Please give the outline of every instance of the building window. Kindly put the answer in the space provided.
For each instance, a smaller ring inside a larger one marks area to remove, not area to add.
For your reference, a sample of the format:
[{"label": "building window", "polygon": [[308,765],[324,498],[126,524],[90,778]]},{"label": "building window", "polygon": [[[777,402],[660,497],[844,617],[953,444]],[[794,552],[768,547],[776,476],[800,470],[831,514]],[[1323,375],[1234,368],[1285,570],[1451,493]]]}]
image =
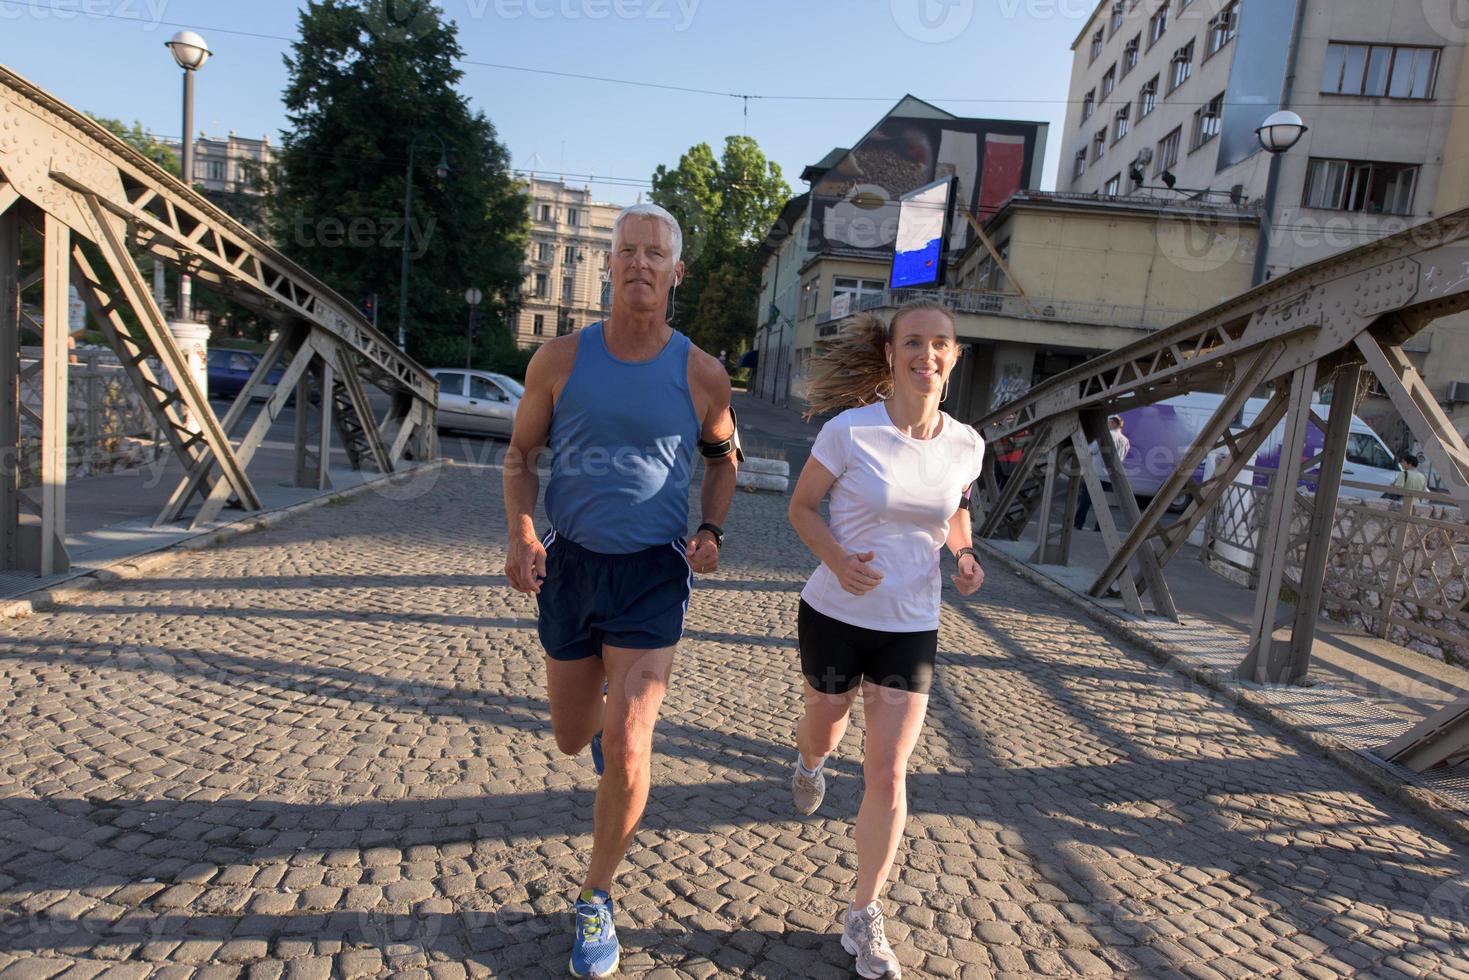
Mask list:
[{"label": "building window", "polygon": [[1082,122],[1089,120],[1094,111],[1096,102],[1095,93],[1095,89],[1087,92],[1082,102],[1081,119]]},{"label": "building window", "polygon": [[221,183],[225,181],[227,176],[227,162],[222,159],[206,159],[204,178],[209,181],[219,182]]},{"label": "building window", "polygon": [[536,314],[533,318],[533,336],[544,336],[544,315]]},{"label": "building window", "polygon": [[1104,100],[1110,96],[1115,89],[1117,71],[1117,67],[1115,64],[1104,74],[1101,85],[1101,99]]},{"label": "building window", "polygon": [[1170,77],[1169,94],[1173,92],[1191,77],[1192,71],[1195,42],[1191,39],[1187,44],[1175,51],[1170,63]]},{"label": "building window", "polygon": [[554,260],[554,244],[542,242],[538,244],[538,253],[537,258],[540,263],[551,264]]},{"label": "building window", "polygon": [[1123,25],[1124,19],[1124,4],[1119,0],[1112,5],[1110,21],[1110,32],[1114,37]]},{"label": "building window", "polygon": [[549,297],[549,281],[546,273],[536,273],[535,280],[535,290],[534,295],[536,298],[545,299]]},{"label": "building window", "polygon": [[1104,128],[1096,133],[1093,138],[1092,145],[1092,158],[1093,162],[1102,159],[1105,153],[1107,138],[1107,130]]},{"label": "building window", "polygon": [[1209,20],[1205,55],[1206,59],[1216,53],[1237,36],[1238,28],[1239,0],[1232,0]]},{"label": "building window", "polygon": [[1303,204],[1308,207],[1378,214],[1411,215],[1418,170],[1417,165],[1321,159],[1311,159]]},{"label": "building window", "polygon": [[816,306],[816,296],[819,286],[819,278],[805,282],[802,286],[802,291],[800,311],[800,315],[803,319],[814,315]]},{"label": "building window", "polygon": [[1076,152],[1073,168],[1073,178],[1080,178],[1085,172],[1087,165],[1087,152],[1084,148]]},{"label": "building window", "polygon": [[1125,77],[1138,64],[1141,44],[1141,35],[1140,33],[1126,43],[1121,64],[1121,76]]},{"label": "building window", "polygon": [[580,225],[580,214],[578,208],[567,208],[567,223],[574,227]]},{"label": "building window", "polygon": [[[979,263],[972,277],[973,288],[984,290],[999,291],[1006,283],[1005,274],[993,257],[986,252],[984,259]],[[1010,241],[1005,241],[996,244],[996,252],[1002,260],[1008,262]]]},{"label": "building window", "polygon": [[1151,49],[1165,34],[1168,26],[1169,16],[1169,4],[1165,1],[1150,18],[1148,29],[1148,48]]},{"label": "building window", "polygon": [[575,278],[568,276],[563,278],[562,302],[569,304],[575,302]]},{"label": "building window", "polygon": [[1126,136],[1129,130],[1131,105],[1129,103],[1117,110],[1113,128],[1113,143],[1118,142]]},{"label": "building window", "polygon": [[1433,97],[1440,49],[1333,43],[1328,45],[1321,88],[1323,93],[1426,100]]},{"label": "building window", "polygon": [[1121,176],[1119,173],[1107,181],[1103,190],[1103,195],[1114,197],[1119,196],[1121,184]]},{"label": "building window", "polygon": [[1097,58],[1100,54],[1104,45],[1105,35],[1104,29],[1099,28],[1092,38],[1090,53],[1090,63],[1094,63]]},{"label": "building window", "polygon": [[841,295],[846,294],[851,296],[851,312],[855,313],[861,310],[863,301],[869,297],[882,297],[886,285],[885,281],[842,277],[834,277],[833,282],[833,299]]},{"label": "building window", "polygon": [[577,262],[577,251],[575,246],[571,245],[567,245],[564,250],[563,259],[564,263],[571,264]]},{"label": "building window", "polygon": [[1155,76],[1141,87],[1139,99],[1139,119],[1143,118],[1149,115],[1156,109],[1159,83],[1159,77]]},{"label": "building window", "polygon": [[1171,170],[1178,165],[1181,147],[1181,127],[1178,127],[1158,142],[1156,173],[1161,174]]},{"label": "building window", "polygon": [[545,223],[551,223],[553,220],[553,210],[551,205],[547,204],[540,204],[539,209],[538,221]]},{"label": "building window", "polygon": [[1191,151],[1196,150],[1217,136],[1220,133],[1224,95],[1221,94],[1199,108],[1195,113]]}]

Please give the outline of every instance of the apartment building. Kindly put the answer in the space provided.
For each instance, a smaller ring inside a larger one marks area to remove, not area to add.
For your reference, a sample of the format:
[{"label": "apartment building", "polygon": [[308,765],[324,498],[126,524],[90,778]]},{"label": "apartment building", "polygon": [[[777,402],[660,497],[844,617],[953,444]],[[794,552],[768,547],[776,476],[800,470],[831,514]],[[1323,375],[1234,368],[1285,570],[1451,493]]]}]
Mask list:
[{"label": "apartment building", "polygon": [[[1049,126],[1039,122],[959,117],[907,95],[850,147],[835,148],[800,174],[810,191],[790,199],[764,238],[755,258],[762,280],[754,344],[759,359],[751,390],[779,405],[802,404],[811,361],[840,318],[886,290],[891,263],[901,195],[940,178],[957,177],[960,208],[982,220],[993,216],[1015,192],[1039,186]],[[959,220],[951,234],[951,254],[957,256],[973,237],[968,221]]]},{"label": "apartment building", "polygon": [[524,347],[537,346],[550,337],[567,334],[599,320],[610,307],[610,262],[613,224],[622,206],[593,201],[590,188],[569,186],[563,181],[532,177],[528,182],[531,201],[531,228],[527,256],[521,270],[525,277],[521,291],[520,310],[513,323],[517,343]]},{"label": "apartment building", "polygon": [[[1468,24],[1452,15],[1450,0],[1102,0],[1075,40],[1058,189],[1117,197],[1263,203],[1272,163],[1253,132],[1270,113],[1286,107],[1300,114],[1310,129],[1298,144],[1280,157],[1277,195],[1268,218],[1263,274],[1266,278],[1469,205],[1469,82],[1463,67]],[[1415,341],[1427,381],[1449,410],[1469,427],[1469,404],[1453,400],[1468,393],[1469,347],[1469,324],[1461,318],[1442,322]],[[1392,410],[1381,400],[1364,408],[1390,437]]]},{"label": "apartment building", "polygon": [[[194,142],[194,182],[210,194],[236,193],[257,196],[263,193],[262,183],[269,167],[275,160],[280,150],[271,144],[268,136],[257,139],[241,137],[232,131],[225,136],[215,138],[202,133]],[[180,143],[173,143],[169,146],[176,154],[181,152]]]}]

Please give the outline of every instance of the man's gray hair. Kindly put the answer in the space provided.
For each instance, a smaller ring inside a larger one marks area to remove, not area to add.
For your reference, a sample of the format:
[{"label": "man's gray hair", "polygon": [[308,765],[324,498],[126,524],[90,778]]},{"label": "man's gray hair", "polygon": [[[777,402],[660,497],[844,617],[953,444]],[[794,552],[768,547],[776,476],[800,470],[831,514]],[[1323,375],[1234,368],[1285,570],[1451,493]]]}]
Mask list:
[{"label": "man's gray hair", "polygon": [[651,202],[631,205],[623,209],[615,220],[613,228],[613,246],[615,250],[621,228],[627,218],[637,216],[652,217],[664,223],[670,231],[672,244],[673,262],[678,262],[681,258],[683,240],[682,231],[676,218],[664,208]]}]

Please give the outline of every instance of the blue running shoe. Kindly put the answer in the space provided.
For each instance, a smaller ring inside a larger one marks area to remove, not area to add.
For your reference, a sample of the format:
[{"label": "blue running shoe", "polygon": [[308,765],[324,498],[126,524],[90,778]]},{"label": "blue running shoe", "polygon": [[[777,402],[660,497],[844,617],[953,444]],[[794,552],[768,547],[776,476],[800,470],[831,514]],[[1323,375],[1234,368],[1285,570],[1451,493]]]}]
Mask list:
[{"label": "blue running shoe", "polygon": [[602,748],[602,732],[599,730],[593,737],[590,744],[591,755],[595,771],[599,777],[604,773],[605,763]]},{"label": "blue running shoe", "polygon": [[579,978],[593,978],[608,977],[616,973],[620,962],[620,946],[613,921],[613,904],[607,892],[585,888],[575,904],[575,932],[569,967],[570,974]]}]

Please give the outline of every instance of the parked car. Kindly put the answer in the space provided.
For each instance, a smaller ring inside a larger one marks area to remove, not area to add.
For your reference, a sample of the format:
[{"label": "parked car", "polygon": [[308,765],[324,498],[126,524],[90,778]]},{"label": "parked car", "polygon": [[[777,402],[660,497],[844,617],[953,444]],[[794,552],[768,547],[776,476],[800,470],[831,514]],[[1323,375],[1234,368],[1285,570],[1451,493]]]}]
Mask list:
[{"label": "parked car", "polygon": [[[222,348],[215,348],[208,351],[207,374],[208,397],[215,399],[234,399],[239,395],[261,360],[261,355],[255,352]],[[279,382],[285,370],[281,365],[276,365],[267,376],[267,383],[273,385]]]},{"label": "parked car", "polygon": [[504,436],[511,434],[517,407],[525,390],[519,382],[505,375],[473,369],[434,368],[429,370],[439,381],[438,428]]},{"label": "parked car", "polygon": [[[1123,464],[1136,495],[1147,499],[1155,494],[1196,439],[1224,397],[1218,394],[1190,393],[1122,413],[1124,432],[1132,446]],[[1343,480],[1372,485],[1373,489],[1343,486],[1339,492],[1344,496],[1370,497],[1381,494],[1376,488],[1390,485],[1398,472],[1392,452],[1364,421],[1353,415],[1350,425]],[[1264,440],[1250,464],[1271,469],[1278,465],[1284,429],[1283,420]],[[1253,423],[1268,402],[1264,398],[1249,399],[1229,428],[1236,433]],[[1325,437],[1314,425],[1308,425],[1303,460],[1320,453]],[[1194,481],[1203,482],[1215,461],[1212,455],[1195,470]],[[1330,416],[1330,406],[1317,403],[1312,409],[1324,419]],[[1300,485],[1314,490],[1315,482],[1311,474],[1304,474]],[[1263,486],[1268,478],[1266,473],[1254,472],[1252,482]],[[1187,499],[1186,493],[1172,502],[1175,507],[1183,506]]]}]

